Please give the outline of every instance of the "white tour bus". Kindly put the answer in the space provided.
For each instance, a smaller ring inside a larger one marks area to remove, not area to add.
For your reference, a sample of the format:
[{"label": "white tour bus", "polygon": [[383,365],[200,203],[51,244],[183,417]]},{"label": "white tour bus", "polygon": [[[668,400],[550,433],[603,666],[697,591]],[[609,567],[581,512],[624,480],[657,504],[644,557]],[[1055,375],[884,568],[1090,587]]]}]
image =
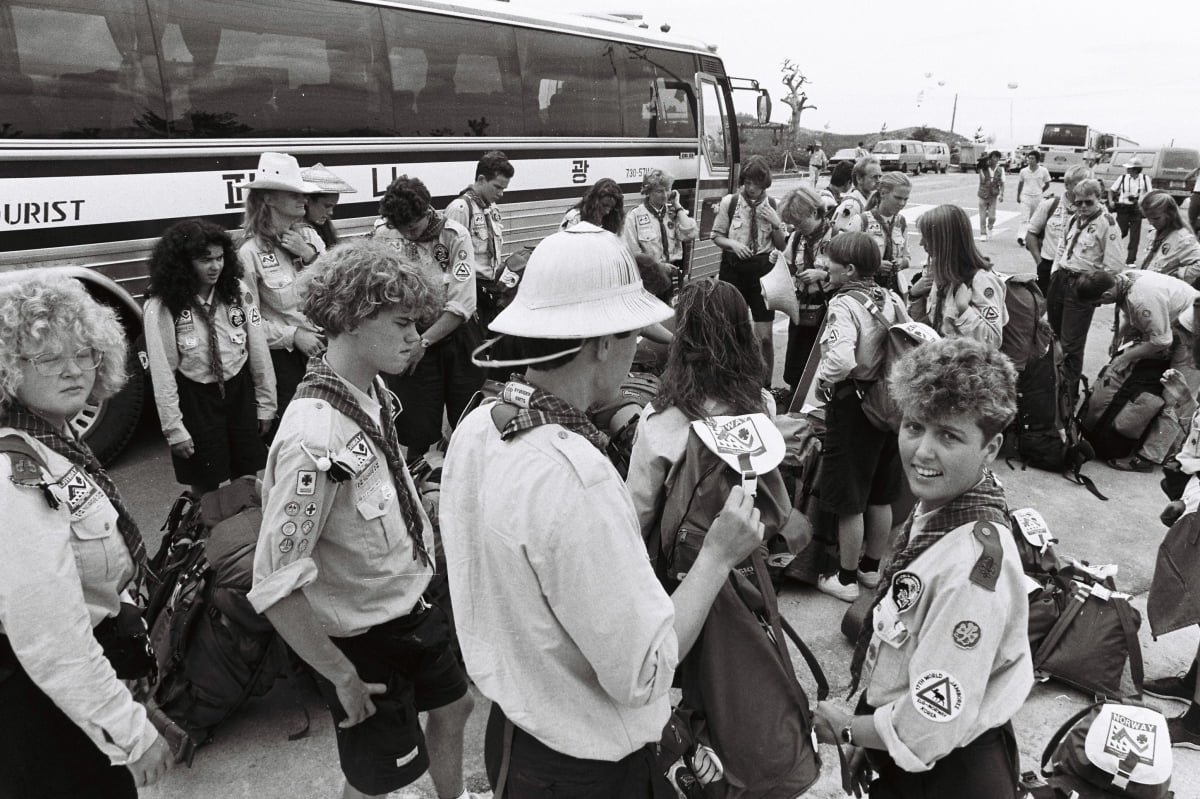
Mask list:
[{"label": "white tour bus", "polygon": [[[713,273],[720,259],[708,237],[718,199],[736,185],[739,151],[732,92],[741,88],[757,93],[759,118],[769,118],[770,97],[755,82],[730,78],[712,47],[653,31],[617,17],[522,14],[507,4],[482,0],[398,2],[359,0],[0,0],[0,272],[57,267],[81,278],[98,297],[121,310],[132,341],[140,332],[140,302],[146,281],[146,258],[158,234],[181,218],[206,217],[234,230],[241,222],[242,197],[234,185],[250,178],[262,151],[287,151],[306,166],[321,162],[354,185],[358,193],[345,195],[336,215],[343,236],[364,233],[377,215],[378,199],[394,176],[406,173],[422,178],[440,209],[472,181],[475,162],[486,150],[503,149],[517,170],[503,203],[507,251],[535,243],[555,229],[564,213],[596,179],[608,177],[623,185],[628,206],[639,201],[640,174],[655,167],[674,175],[685,206],[701,221],[701,238],[691,254],[693,276]],[[120,397],[80,414],[75,424],[102,458],[111,459],[133,434],[145,397],[144,381],[134,379]]]},{"label": "white tour bus", "polygon": [[1098,160],[1106,149],[1117,146],[1131,145],[1136,146],[1136,142],[1116,134],[1104,133],[1093,127],[1084,124],[1066,123],[1050,123],[1045,125],[1040,144],[1037,148],[1042,154],[1042,162],[1051,175],[1052,179],[1061,179],[1069,168],[1084,163],[1085,156]]}]

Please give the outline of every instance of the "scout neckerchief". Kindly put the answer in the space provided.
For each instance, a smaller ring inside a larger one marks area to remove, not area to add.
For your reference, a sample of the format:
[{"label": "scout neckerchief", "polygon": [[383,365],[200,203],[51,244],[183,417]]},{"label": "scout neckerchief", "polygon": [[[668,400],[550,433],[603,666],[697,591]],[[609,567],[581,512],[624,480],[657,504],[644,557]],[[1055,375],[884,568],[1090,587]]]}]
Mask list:
[{"label": "scout neckerchief", "polygon": [[91,450],[72,435],[66,435],[18,400],[13,399],[0,419],[1,423],[28,434],[52,451],[65,458],[75,467],[85,472],[106,496],[117,512],[117,526],[131,557],[135,571],[132,581],[136,594],[141,594],[147,573],[147,558],[145,544],[133,516],[122,499],[116,487]]},{"label": "scout neckerchief", "polygon": [[886,220],[879,211],[880,210],[876,209],[870,212],[883,229],[885,240],[885,248],[882,260],[889,261],[894,257],[892,236],[897,216],[893,216],[890,220]]},{"label": "scout neckerchief", "polygon": [[1156,231],[1156,234],[1152,246],[1145,257],[1141,265],[1141,269],[1146,270],[1161,248],[1171,231],[1165,232]]},{"label": "scout neckerchief", "polygon": [[584,413],[549,392],[517,380],[509,380],[501,394],[501,401],[518,409],[516,415],[506,423],[501,431],[501,440],[508,440],[522,432],[542,425],[557,424],[583,437],[603,453],[608,444],[608,436],[601,432]]},{"label": "scout neckerchief", "polygon": [[409,240],[415,243],[428,243],[438,240],[445,226],[445,219],[432,208],[430,208],[427,214],[429,221],[425,229],[420,235]]},{"label": "scout neckerchief", "polygon": [[972,488],[933,511],[921,532],[909,540],[916,511],[911,512],[892,550],[894,554],[880,578],[874,600],[857,639],[851,665],[852,680],[849,695],[857,691],[873,630],[872,620],[875,609],[890,590],[893,577],[940,540],[949,532],[966,524],[981,521],[1007,526],[1009,522],[1006,502],[1003,490],[990,470],[985,468],[981,480]]},{"label": "scout neckerchief", "polygon": [[414,560],[429,566],[432,562],[426,550],[422,536],[423,527],[414,497],[410,493],[404,475],[408,468],[401,457],[397,440],[390,392],[377,380],[374,386],[382,408],[382,428],[371,419],[350,392],[346,384],[319,355],[309,359],[306,373],[294,395],[294,399],[311,398],[324,400],[362,430],[373,443],[377,451],[382,452],[391,475],[404,522],[412,541],[412,555]]},{"label": "scout neckerchief", "polygon": [[225,382],[218,338],[218,331],[216,325],[217,296],[215,286],[210,291],[207,303],[196,297],[195,305],[203,317],[208,328],[208,338],[210,362],[210,368],[221,398],[225,398]]},{"label": "scout neckerchief", "polygon": [[[1068,224],[1068,228],[1066,234],[1069,241],[1066,251],[1066,261],[1069,262],[1073,255],[1074,250],[1079,238],[1086,227],[1101,216],[1102,210],[1098,209],[1091,214],[1080,221],[1080,217],[1078,213],[1072,216]],[[1073,238],[1070,236],[1073,229],[1075,233]]]},{"label": "scout neckerchief", "polygon": [[[807,235],[797,232],[792,244],[792,262],[796,273],[815,268],[816,249],[818,244],[822,242],[830,227],[829,221],[822,217],[817,228]],[[825,293],[818,287],[806,286],[803,295],[807,297],[815,294],[819,297]],[[797,254],[801,254],[802,261],[797,259]],[[799,253],[801,243],[804,249]]]},{"label": "scout neckerchief", "polygon": [[647,197],[644,203],[644,207],[654,216],[658,223],[660,235],[661,246],[663,253],[663,260],[670,260],[670,242],[665,222],[666,208],[665,204],[661,210],[655,210]]},{"label": "scout neckerchief", "polygon": [[493,263],[496,257],[495,238],[495,232],[491,215],[488,210],[489,206],[473,187],[468,187],[463,193],[469,204],[479,206],[481,214],[484,218],[487,230],[487,254],[489,259],[489,263]]},{"label": "scout neckerchief", "polygon": [[750,248],[756,255],[759,244],[758,240],[757,211],[758,206],[768,201],[768,195],[764,192],[760,198],[756,201],[749,199],[744,190],[740,193],[749,211],[750,221],[749,232],[750,244]]}]

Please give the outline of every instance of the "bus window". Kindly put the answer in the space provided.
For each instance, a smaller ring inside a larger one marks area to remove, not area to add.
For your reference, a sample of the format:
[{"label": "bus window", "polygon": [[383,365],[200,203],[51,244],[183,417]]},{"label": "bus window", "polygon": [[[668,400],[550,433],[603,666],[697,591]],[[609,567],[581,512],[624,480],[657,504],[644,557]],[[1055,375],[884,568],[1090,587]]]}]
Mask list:
[{"label": "bus window", "polygon": [[625,135],[656,138],[683,137],[694,138],[696,134],[695,111],[695,97],[689,81],[696,69],[694,57],[686,54],[629,45],[617,45],[615,49],[621,81],[621,105]]},{"label": "bus window", "polygon": [[[52,7],[17,2],[0,6],[0,40],[5,54],[0,59],[0,135],[5,137],[102,138],[152,137],[165,135],[165,115],[154,43],[142,3],[131,0],[115,0],[98,5],[94,0],[58,0]],[[70,46],[64,46],[63,33],[70,32]]]},{"label": "bus window", "polygon": [[520,30],[517,35],[525,85],[525,118],[528,135],[600,137],[618,137],[622,135],[622,116],[613,112],[619,105],[616,45],[610,42],[531,30]]},{"label": "bus window", "polygon": [[704,79],[701,85],[702,92],[703,134],[702,139],[704,151],[707,155],[711,167],[718,168],[728,168],[732,160],[729,148],[728,116],[725,108],[724,97],[712,80]]},{"label": "bus window", "polygon": [[286,0],[263,0],[250,6],[212,0],[174,0],[156,3],[156,28],[163,32],[161,45],[173,119],[171,135],[193,137],[238,137],[249,133],[294,136],[383,135],[391,132],[391,103],[382,90],[385,70],[377,10],[350,4],[297,5]]}]

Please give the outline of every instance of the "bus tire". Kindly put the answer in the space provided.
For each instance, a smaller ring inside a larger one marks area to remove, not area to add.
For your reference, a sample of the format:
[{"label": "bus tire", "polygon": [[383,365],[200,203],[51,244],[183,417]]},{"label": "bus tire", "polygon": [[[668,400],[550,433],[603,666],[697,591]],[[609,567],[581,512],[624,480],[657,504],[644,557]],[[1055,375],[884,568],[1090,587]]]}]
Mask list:
[{"label": "bus tire", "polygon": [[131,439],[139,424],[145,401],[146,389],[146,378],[135,353],[131,347],[127,359],[128,380],[117,395],[98,403],[91,403],[72,420],[71,425],[93,452],[101,463],[107,465],[122,451]]}]

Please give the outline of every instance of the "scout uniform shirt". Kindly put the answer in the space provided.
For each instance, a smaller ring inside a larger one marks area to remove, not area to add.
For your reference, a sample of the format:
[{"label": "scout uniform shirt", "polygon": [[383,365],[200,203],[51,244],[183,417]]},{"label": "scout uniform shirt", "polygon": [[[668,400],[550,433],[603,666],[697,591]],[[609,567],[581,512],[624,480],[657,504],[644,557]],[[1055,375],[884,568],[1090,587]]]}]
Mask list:
[{"label": "scout uniform shirt", "polygon": [[1060,241],[1056,255],[1054,269],[1062,268],[1073,272],[1082,273],[1103,269],[1117,275],[1125,269],[1126,250],[1114,217],[1099,209],[1087,217],[1077,213],[1072,216]]},{"label": "scout uniform shirt", "polygon": [[[883,378],[882,369],[885,353],[887,329],[881,326],[867,308],[845,290],[840,290],[830,301],[820,342],[822,356],[815,376],[819,383],[833,385],[849,379],[871,382]],[[911,321],[899,298],[891,292],[864,282],[853,284],[854,290],[867,293],[883,313],[893,324]]]},{"label": "scout uniform shirt", "polygon": [[[698,234],[697,224],[682,207],[676,214],[671,214],[669,204],[663,207],[661,216],[644,203],[631,210],[625,220],[622,233],[622,238],[632,254],[644,253],[660,263],[680,261],[683,257],[683,242],[696,240]],[[668,241],[664,247],[663,234],[664,230]],[[770,226],[767,222],[766,229],[770,234]]]},{"label": "scout uniform shirt", "polygon": [[1140,340],[1166,347],[1173,343],[1172,325],[1178,321],[1184,327],[1190,327],[1193,304],[1199,292],[1187,283],[1167,275],[1139,270],[1129,270],[1118,277],[1118,281],[1128,284],[1128,288],[1124,298],[1120,302],[1121,310]]},{"label": "scout uniform shirt", "polygon": [[[1040,237],[1040,258],[1054,262],[1060,242],[1074,211],[1066,201],[1058,197],[1051,197],[1041,201],[1031,218],[1029,224],[1029,233]],[[1052,272],[1057,268],[1057,264],[1052,264]]]},{"label": "scout uniform shirt", "polygon": [[404,261],[417,267],[440,289],[444,304],[442,310],[450,312],[468,320],[475,314],[477,305],[474,249],[467,228],[448,218],[436,241],[414,242],[406,238],[380,218],[375,222],[371,237],[392,246],[401,256]]},{"label": "scout uniform shirt", "polygon": [[[1009,319],[1005,302],[1006,287],[1002,278],[991,270],[979,270],[974,275],[971,286],[971,299],[966,309],[959,315],[952,292],[947,291],[940,308],[935,308],[932,315],[934,328],[944,336],[965,336],[999,349],[1003,339],[1003,328]],[[936,305],[937,289],[936,285],[929,297]]]},{"label": "scout uniform shirt", "polygon": [[[874,725],[895,763],[908,772],[929,771],[940,758],[1011,719],[1019,711],[1033,685],[1032,660],[1028,640],[1028,600],[1015,542],[1007,527],[994,525],[988,538],[998,538],[1002,553],[993,591],[972,581],[972,574],[986,547],[972,523],[955,528],[897,573],[872,618],[873,632],[865,664],[870,673],[866,697],[875,710]],[[916,514],[910,536],[916,537],[929,514]]]},{"label": "scout uniform shirt", "polygon": [[497,280],[503,271],[502,257],[503,235],[502,217],[498,206],[494,203],[484,206],[476,198],[464,193],[451,202],[445,212],[445,217],[457,223],[469,231],[474,256],[475,268],[479,276],[487,280]]},{"label": "scout uniform shirt", "polygon": [[[25,673],[115,766],[136,762],[158,736],[144,709],[118,679],[93,634],[93,627],[119,613],[122,590],[135,575],[134,563],[117,525],[118,512],[105,493],[83,470],[23,432],[0,426],[0,436],[19,435],[28,443],[45,466],[14,453],[0,455],[0,507],[12,522],[0,526],[0,634],[6,635]],[[38,483],[46,483],[59,505],[53,508]]]},{"label": "scout uniform shirt", "polygon": [[[733,219],[731,219],[729,210],[734,195],[727,195],[720,201],[712,230],[712,236],[722,236],[749,247],[756,256],[773,250],[772,225],[764,216],[763,207],[770,203],[774,206],[774,200],[765,195],[757,205],[751,204],[740,191]],[[756,241],[751,242],[751,219],[755,214]],[[627,228],[631,226],[628,218],[625,224]]]},{"label": "scout uniform shirt", "polygon": [[1200,242],[1192,232],[1185,228],[1180,228],[1170,232],[1164,236],[1156,236],[1146,253],[1140,268],[1152,272],[1167,274],[1193,285],[1200,276]]},{"label": "scout uniform shirt", "polygon": [[[272,349],[293,350],[295,332],[300,328],[316,334],[318,329],[300,310],[296,287],[296,278],[304,266],[303,259],[274,244],[265,250],[255,237],[249,237],[239,246],[238,256],[243,268],[245,280],[251,292],[251,303],[260,309],[268,346]],[[313,228],[306,224],[293,228],[320,253],[326,249],[323,241]]]},{"label": "scout uniform shirt", "polygon": [[[265,467],[263,517],[254,561],[253,586],[247,598],[260,614],[298,589],[303,589],[327,635],[345,638],[411,612],[428,586],[433,569],[416,557],[385,457],[364,431],[322,399],[294,399],[285,412]],[[371,419],[380,419],[380,401],[347,384],[352,395]],[[423,543],[430,552],[432,529],[423,508],[417,503]],[[418,496],[407,472],[402,477],[413,497]],[[384,390],[376,380],[375,391]]]},{"label": "scout uniform shirt", "polygon": [[[191,438],[183,423],[174,372],[198,383],[212,383],[216,380],[212,365],[209,338],[214,332],[209,330],[206,318],[196,307],[185,308],[177,319],[172,320],[170,312],[159,297],[151,297],[144,305],[144,328],[146,339],[146,352],[158,414],[167,443],[173,445]],[[260,313],[246,284],[238,281],[239,301],[227,306],[211,291],[210,300],[218,303],[214,318],[224,381],[228,381],[239,373],[248,360],[254,385],[258,420],[272,420],[276,412],[276,394],[275,377]],[[197,298],[196,305],[208,305],[204,300]]]}]

